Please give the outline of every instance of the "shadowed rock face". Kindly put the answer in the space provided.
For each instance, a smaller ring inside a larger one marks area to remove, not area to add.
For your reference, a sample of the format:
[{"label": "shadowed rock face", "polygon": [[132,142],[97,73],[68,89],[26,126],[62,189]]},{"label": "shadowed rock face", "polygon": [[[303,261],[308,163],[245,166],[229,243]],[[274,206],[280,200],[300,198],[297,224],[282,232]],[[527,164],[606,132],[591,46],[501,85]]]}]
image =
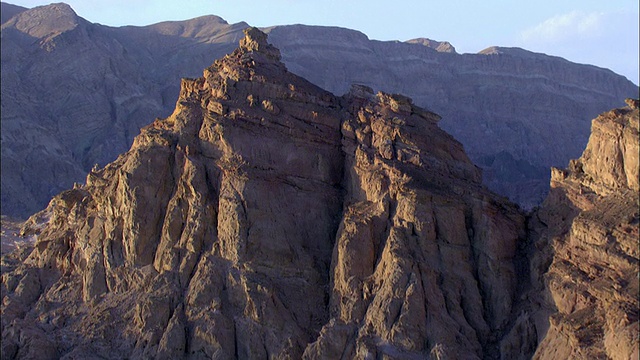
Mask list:
[{"label": "shadowed rock face", "polygon": [[143,128],[130,150],[105,167],[91,171],[85,184],[63,192],[23,227],[24,234],[37,233],[38,239],[32,252],[3,257],[2,294],[3,356],[9,358],[42,357],[84,358],[90,355],[111,358],[351,358],[355,357],[420,358],[428,357],[475,358],[499,357],[501,336],[511,328],[519,274],[514,260],[519,243],[524,241],[524,217],[515,206],[482,187],[480,171],[467,157],[461,145],[437,126],[439,116],[415,106],[408,97],[373,92],[370,88],[357,86],[340,98],[287,71],[277,49],[267,43],[265,33],[249,28],[238,49],[208,67],[200,79],[184,79],[174,113]]},{"label": "shadowed rock face", "polygon": [[[150,123],[155,115],[165,117],[172,112],[181,77],[196,77],[214,59],[231,52],[242,37],[246,23],[229,24],[214,15],[178,22],[165,22],[148,26],[113,28],[87,22],[62,3],[28,9],[2,3],[2,213],[24,218],[44,207],[52,196],[82,180],[95,164],[104,166],[130,147],[140,128]],[[284,26],[268,29],[271,42],[281,50],[283,61],[290,71],[336,94],[348,93],[352,83],[359,83],[384,92],[407,94],[418,105],[439,113],[443,118],[440,125],[462,142],[472,161],[485,170],[484,183],[526,208],[539,204],[544,197],[549,178],[547,169],[551,166],[561,166],[580,154],[586,143],[589,131],[588,121],[602,111],[621,106],[620,99],[637,95],[638,88],[622,77],[605,70],[519,49],[491,48],[479,54],[457,54],[444,43],[419,38],[406,43],[373,41],[357,31],[329,27]]]}]

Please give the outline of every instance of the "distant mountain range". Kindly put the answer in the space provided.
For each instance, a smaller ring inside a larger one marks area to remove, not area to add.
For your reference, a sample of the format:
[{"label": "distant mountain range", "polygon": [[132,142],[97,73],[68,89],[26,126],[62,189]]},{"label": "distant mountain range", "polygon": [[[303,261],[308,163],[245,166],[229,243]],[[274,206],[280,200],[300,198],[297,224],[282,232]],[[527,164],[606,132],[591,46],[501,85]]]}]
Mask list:
[{"label": "distant mountain range", "polygon": [[[101,167],[128,149],[140,128],[152,122],[155,116],[168,116],[174,108],[180,77],[197,77],[215,59],[232,51],[249,25],[245,23],[229,24],[217,16],[206,16],[179,22],[165,22],[142,27],[127,26],[115,28],[91,23],[78,16],[68,5],[60,3],[29,9],[2,3],[1,83],[2,87],[2,214],[24,217],[44,207],[52,196],[78,182],[84,182],[86,175],[96,164]],[[638,86],[607,69],[572,63],[560,58],[513,48],[492,47],[477,54],[457,54],[451,44],[421,38],[405,42],[375,41],[356,31],[342,28],[293,25],[266,28],[270,42],[281,50],[283,61],[289,70],[336,94],[343,94],[355,83],[390,93],[401,93],[412,97],[414,102],[441,115],[440,126],[462,142],[471,159],[484,170],[484,181],[489,187],[528,208],[540,203],[546,192],[550,166],[562,166],[579,155],[588,140],[590,120],[602,111],[621,106],[625,97],[638,97]]]}]

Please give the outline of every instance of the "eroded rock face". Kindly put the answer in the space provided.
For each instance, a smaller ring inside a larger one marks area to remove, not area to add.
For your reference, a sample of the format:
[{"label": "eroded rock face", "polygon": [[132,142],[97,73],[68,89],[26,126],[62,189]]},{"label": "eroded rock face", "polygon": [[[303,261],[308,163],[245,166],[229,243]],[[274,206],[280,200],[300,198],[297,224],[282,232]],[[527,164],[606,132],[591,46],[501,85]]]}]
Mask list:
[{"label": "eroded rock face", "polygon": [[[229,24],[217,16],[205,16],[184,21],[164,22],[143,27],[127,26],[116,28],[90,23],[77,15],[66,4],[55,4],[28,9],[2,3],[2,39],[1,64],[2,102],[1,191],[2,213],[23,219],[44,208],[54,195],[83,180],[96,163],[102,167],[130,148],[134,138],[155,116],[165,117],[172,113],[181,77],[198,77],[211,61],[234,50],[248,23]],[[422,38],[406,42],[370,40],[362,33],[350,29],[296,25],[270,28],[270,41],[281,50],[283,61],[290,71],[340,96],[348,91],[352,83],[359,83],[387,93],[401,93],[411,97],[417,105],[430,109],[444,117],[440,125],[459,140],[474,163],[484,169],[484,182],[493,190],[528,208],[540,204],[548,187],[550,166],[563,166],[583,150],[589,135],[589,120],[601,112],[622,105],[621,99],[637,94],[638,86],[610,71],[520,49],[491,48],[479,54],[457,54],[450,44]]]},{"label": "eroded rock face", "polygon": [[533,256],[533,274],[538,274],[546,289],[541,300],[544,309],[551,314],[548,332],[539,335],[541,341],[534,358],[578,358],[585,359],[598,358],[629,359],[638,358],[638,318],[639,298],[638,285],[639,247],[638,149],[639,129],[637,100],[628,100],[629,107],[617,109],[604,113],[592,121],[592,133],[586,149],[579,159],[571,161],[568,169],[552,169],[551,193],[543,205],[534,215],[534,230],[539,236],[536,246],[545,250]]},{"label": "eroded rock face", "polygon": [[345,96],[339,98],[286,71],[277,49],[267,43],[265,33],[249,28],[238,49],[206,69],[200,79],[184,79],[174,113],[143,128],[130,150],[102,169],[94,168],[83,184],[60,194],[22,230],[39,236],[32,252],[3,257],[2,292],[3,357],[28,358],[42,348],[41,358],[81,358],[98,355],[107,358],[364,358],[372,356],[396,359],[415,357],[487,358],[500,356],[499,340],[511,327],[518,277],[515,259],[519,242],[524,241],[524,217],[515,206],[482,187],[480,170],[466,157],[461,145],[437,126],[439,116],[414,105],[408,97],[372,92],[370,88],[356,86]]},{"label": "eroded rock face", "polygon": [[425,358],[429,356],[443,358],[484,358],[498,355],[495,345],[496,335],[507,328],[515,295],[517,277],[514,265],[517,243],[522,240],[524,219],[514,206],[493,196],[481,187],[480,172],[468,159],[461,146],[435,124],[440,116],[416,108],[408,98],[381,94],[375,96],[361,88],[347,95],[352,117],[342,123],[347,195],[333,253],[329,324],[324,326],[317,340],[306,349],[304,358]]},{"label": "eroded rock face", "polygon": [[563,166],[571,159],[580,156],[589,138],[589,122],[600,113],[624,105],[623,98],[637,96],[638,86],[625,79],[593,66],[573,64],[563,59],[516,48],[492,47],[477,54],[457,54],[453,52],[434,51],[435,44],[426,39],[418,39],[407,42],[375,41],[353,30],[297,25],[270,28],[270,41],[281,49],[283,59],[291,71],[336,94],[346,93],[352,83],[363,84],[377,90],[410,96],[417,104],[442,115],[441,127],[461,142],[472,161],[484,170],[484,180],[490,189],[509,198],[529,210],[544,201],[549,183],[549,168]]},{"label": "eroded rock face", "polygon": [[101,358],[216,359],[331,359],[342,358],[425,359],[634,358],[638,356],[638,101],[629,101],[629,107],[608,112],[593,121],[593,133],[584,155],[565,170],[552,169],[552,189],[544,205],[527,219],[513,204],[483,188],[480,170],[469,159],[460,144],[438,127],[439,116],[417,106],[406,96],[378,93],[365,86],[355,86],[340,98],[287,71],[280,59],[280,51],[267,42],[265,33],[250,27],[234,52],[214,62],[199,79],[183,79],[174,113],[143,128],[130,150],[102,169],[95,167],[84,183],[55,196],[47,208],[30,219],[21,231],[25,235],[37,235],[36,244],[2,257],[2,357],[8,359]]}]

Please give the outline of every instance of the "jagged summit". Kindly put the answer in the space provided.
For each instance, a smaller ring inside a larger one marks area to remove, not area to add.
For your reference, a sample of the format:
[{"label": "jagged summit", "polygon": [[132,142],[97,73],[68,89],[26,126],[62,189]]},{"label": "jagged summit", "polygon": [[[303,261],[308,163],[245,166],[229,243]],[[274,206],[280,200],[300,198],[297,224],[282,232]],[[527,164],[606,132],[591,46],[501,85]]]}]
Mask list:
[{"label": "jagged summit", "polygon": [[1,258],[2,359],[101,358],[111,359],[380,358],[394,359],[455,358],[473,359],[637,357],[638,119],[637,99],[594,120],[592,137],[582,157],[570,163],[568,170],[553,170],[551,193],[541,208],[527,219],[516,206],[482,187],[480,170],[469,160],[460,143],[438,127],[439,116],[417,106],[407,96],[372,91],[371,86],[355,85],[340,98],[288,71],[263,32],[249,28],[237,49],[206,67],[201,78],[183,79],[173,114],[144,127],[129,150],[103,168],[95,167],[83,183],[54,197],[47,208],[29,220],[21,232],[38,237],[35,245]]},{"label": "jagged summit", "polygon": [[493,334],[509,331],[518,276],[513,261],[524,231],[524,219],[515,206],[482,187],[479,169],[472,164],[460,144],[437,126],[439,116],[414,105],[408,97],[374,92],[362,86],[340,98],[287,71],[263,32],[249,28],[237,49],[208,67],[200,78],[183,80],[174,113],[143,128],[130,150],[103,168],[93,168],[84,185],[62,192],[22,230],[38,235],[32,252],[3,258],[2,303],[3,357],[16,358],[101,356],[107,358],[319,358],[384,356],[392,358],[439,356],[478,358],[494,353],[499,340]]},{"label": "jagged summit", "polygon": [[[3,101],[2,214],[24,218],[45,207],[52,195],[82,180],[95,163],[104,166],[130,147],[135,136],[155,116],[167,117],[173,110],[182,77],[198,77],[211,61],[233,51],[244,34],[245,23],[228,24],[216,16],[144,26],[110,27],[83,21],[71,31],[38,40],[12,26],[2,28],[2,97]],[[422,45],[393,41],[369,40],[365,34],[344,28],[296,25],[269,28],[269,41],[279,49],[288,70],[335,94],[345,94],[352,83],[360,83],[390,93],[400,93],[410,96],[417,105],[431,109],[444,117],[440,125],[465,145],[465,150],[474,162],[483,168],[485,184],[527,208],[539,204],[547,187],[549,166],[559,166],[579,155],[587,141],[589,120],[599,113],[621,105],[620,100],[638,93],[638,88],[622,77],[605,70],[544,56],[534,59],[506,56],[440,53]],[[11,18],[27,9],[3,6],[2,19]],[[43,17],[41,27],[50,26]]]},{"label": "jagged summit", "polygon": [[254,51],[266,54],[273,57],[279,61],[280,59],[280,55],[279,50],[272,45],[267,42],[267,34],[264,33],[257,28],[251,27],[244,30],[245,38],[240,41],[240,49],[247,51]]}]

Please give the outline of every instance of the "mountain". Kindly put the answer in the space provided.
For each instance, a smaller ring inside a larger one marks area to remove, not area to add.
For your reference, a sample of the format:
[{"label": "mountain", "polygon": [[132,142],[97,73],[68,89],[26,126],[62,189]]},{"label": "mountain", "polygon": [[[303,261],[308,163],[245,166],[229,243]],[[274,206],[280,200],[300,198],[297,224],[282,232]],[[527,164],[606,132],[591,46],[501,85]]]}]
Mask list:
[{"label": "mountain", "polygon": [[1,3],[2,9],[0,13],[0,20],[2,24],[3,24],[10,19],[21,12],[22,12],[29,9],[23,7],[5,3]]},{"label": "mountain", "polygon": [[174,113],[143,128],[129,151],[102,169],[94,169],[83,184],[55,196],[45,211],[33,216],[22,232],[37,234],[37,244],[25,259],[3,257],[3,358],[53,357],[84,358],[90,355],[111,358],[333,358],[337,354],[352,356],[423,357],[434,351],[455,357],[478,358],[498,352],[499,334],[508,328],[519,275],[513,261],[524,234],[524,218],[513,204],[483,188],[479,169],[466,157],[461,144],[436,126],[440,116],[418,107],[404,96],[373,92],[359,85],[340,98],[287,71],[276,48],[266,42],[266,34],[250,27],[238,49],[208,67],[199,79],[184,79]]},{"label": "mountain", "polygon": [[[70,7],[64,4],[56,4],[23,11],[2,25],[2,214],[24,216],[43,206],[52,196],[84,178],[94,164],[106,164],[128,148],[141,127],[152,121],[149,114],[161,115],[167,112],[167,90],[167,73],[177,72],[178,60],[162,59],[158,49],[145,46],[146,39],[156,35],[155,41],[176,52],[188,45],[171,27],[160,24],[142,31],[132,30],[138,37],[127,35],[132,31],[127,28],[114,29],[89,23],[77,16]],[[206,29],[210,32],[215,28],[225,33],[227,26],[207,21]],[[197,58],[200,49],[191,48],[190,53]],[[168,77],[175,81],[178,74]],[[168,41],[163,37],[171,37],[174,41]]]},{"label": "mountain", "polygon": [[[143,27],[130,26],[114,28],[88,22],[80,17],[66,4],[55,4],[29,9],[2,3],[2,182],[2,213],[23,218],[43,208],[52,196],[84,179],[94,165],[103,166],[128,149],[140,128],[152,122],[154,116],[166,117],[171,113],[174,99],[178,96],[180,77],[196,77],[212,59],[230,53],[242,37],[246,23],[229,24],[214,15],[183,21],[161,23]],[[579,154],[588,137],[588,119],[607,109],[620,106],[620,99],[637,95],[638,88],[624,78],[609,71],[523,50],[498,48],[479,54],[458,54],[445,43],[420,38],[406,43],[371,41],[362,33],[347,29],[301,26],[269,27],[270,40],[281,50],[283,60],[289,70],[336,94],[344,94],[356,83],[389,93],[403,93],[413,98],[417,105],[435,111],[443,116],[441,125],[463,143],[472,161],[484,169],[485,184],[528,208],[543,200],[550,166],[560,166]]]},{"label": "mountain", "polygon": [[540,208],[527,217],[517,206],[482,186],[480,169],[472,163],[459,142],[437,126],[441,116],[415,105],[410,98],[357,85],[339,97],[288,71],[277,48],[268,43],[266,34],[255,28],[247,28],[238,48],[206,68],[201,77],[184,80],[172,115],[145,126],[128,151],[103,168],[94,168],[83,183],[54,197],[47,208],[31,217],[21,230],[23,236],[36,236],[37,242],[2,257],[2,357],[7,359],[142,358],[171,359],[284,358],[323,359],[346,358],[427,359],[631,358],[637,356],[638,334],[638,144],[638,100],[629,100],[629,106],[605,113],[593,121],[592,135],[583,155],[565,170],[553,169],[550,193]]}]

